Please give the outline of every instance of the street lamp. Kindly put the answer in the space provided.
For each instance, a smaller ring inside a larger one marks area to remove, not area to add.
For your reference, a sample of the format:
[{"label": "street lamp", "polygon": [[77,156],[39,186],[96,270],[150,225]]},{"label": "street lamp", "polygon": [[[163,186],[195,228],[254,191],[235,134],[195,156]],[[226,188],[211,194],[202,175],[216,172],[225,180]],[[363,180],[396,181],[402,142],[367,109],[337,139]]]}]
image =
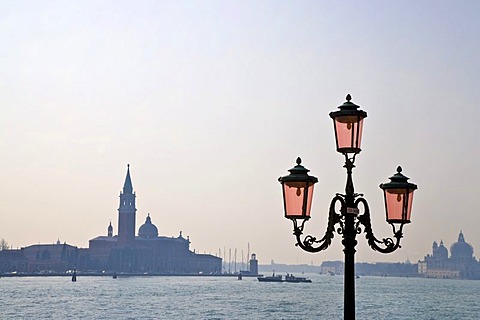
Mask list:
[{"label": "street lamp", "polygon": [[[396,173],[390,178],[390,182],[379,184],[384,194],[386,221],[393,227],[393,237],[380,239],[375,238],[371,225],[370,212],[368,204],[362,194],[355,193],[352,176],[356,156],[361,150],[361,143],[363,124],[363,119],[367,117],[367,113],[351,102],[351,96],[347,95],[345,103],[339,107],[339,111],[331,112],[329,117],[333,118],[337,151],[344,155],[347,174],[345,194],[336,194],[331,201],[329,212],[327,229],[323,237],[319,239],[309,234],[302,238],[305,223],[310,219],[310,212],[312,203],[314,184],[318,182],[317,178],[308,174],[309,170],[301,165],[301,159],[297,157],[297,165],[289,170],[290,174],[278,179],[282,186],[284,205],[285,217],[293,222],[296,245],[308,252],[314,253],[327,249],[330,245],[335,232],[342,236],[342,243],[344,247],[345,262],[344,293],[344,319],[355,319],[355,280],[354,262],[355,248],[357,244],[356,235],[362,233],[362,226],[369,246],[374,250],[383,253],[391,253],[400,247],[400,241],[404,224],[410,223],[410,219],[414,192],[418,188],[415,184],[407,182],[409,178],[402,174],[402,169],[399,165]],[[337,203],[341,209],[337,212]]]}]

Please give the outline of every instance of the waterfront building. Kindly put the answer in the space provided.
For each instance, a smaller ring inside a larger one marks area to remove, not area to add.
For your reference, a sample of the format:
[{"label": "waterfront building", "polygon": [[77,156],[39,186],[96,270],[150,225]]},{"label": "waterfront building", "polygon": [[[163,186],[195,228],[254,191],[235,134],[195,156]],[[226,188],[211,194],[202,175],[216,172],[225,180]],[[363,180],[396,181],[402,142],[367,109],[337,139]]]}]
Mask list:
[{"label": "waterfront building", "polygon": [[249,262],[249,270],[250,274],[257,275],[258,275],[258,261],[255,253],[253,253]]},{"label": "waterfront building", "polygon": [[417,265],[411,263],[407,260],[406,262],[398,263],[400,262],[392,263],[386,263],[382,262],[372,263],[359,262],[355,264],[355,271],[357,275],[382,276],[405,277],[409,277],[418,276],[417,269]]},{"label": "waterfront building", "polygon": [[178,274],[221,274],[222,259],[208,254],[200,254],[190,251],[190,239],[183,237],[182,232],[176,237],[159,236],[158,228],[152,223],[152,219],[148,213],[144,224],[139,227],[137,236],[135,235],[136,207],[136,195],[133,188],[130,172],[128,165],[123,189],[120,193],[120,201],[118,211],[118,234],[114,236],[114,229],[110,221],[107,230],[106,235],[93,238],[89,242],[89,248],[79,248],[58,242],[52,245],[44,244],[33,245],[17,250],[6,250],[0,251],[0,272],[30,272],[34,273],[45,271],[65,272],[74,268],[81,271],[104,272],[102,271],[135,273]]},{"label": "waterfront building", "polygon": [[323,261],[321,265],[321,269],[320,273],[322,274],[331,275],[343,275],[344,273],[344,262],[342,261]]},{"label": "waterfront building", "polygon": [[51,272],[60,270],[63,271],[74,269],[76,265],[78,256],[78,248],[64,243],[62,245],[58,239],[57,242],[53,244],[36,244],[19,249],[5,250],[0,251],[0,272],[16,272],[39,273]]},{"label": "waterfront building", "polygon": [[433,242],[432,249],[432,254],[427,254],[424,259],[424,261],[419,261],[418,266],[418,272],[426,277],[437,278],[468,279],[480,279],[480,262],[477,261],[473,255],[474,250],[470,244],[466,242],[462,231],[460,231],[457,242],[454,243],[450,248],[450,258],[447,250],[442,240],[439,245],[436,241]]},{"label": "waterfront building", "polygon": [[241,270],[240,269],[239,274],[247,276],[250,275],[258,275],[258,261],[255,253],[252,253],[251,256],[250,261],[249,259],[247,270]]},{"label": "waterfront building", "polygon": [[[407,261],[403,263],[373,263],[359,262],[355,263],[355,274],[359,276],[387,276],[408,277],[417,276],[417,265],[413,264]],[[321,265],[321,269],[320,273],[327,275],[344,275],[344,263],[341,261],[324,261]]]}]

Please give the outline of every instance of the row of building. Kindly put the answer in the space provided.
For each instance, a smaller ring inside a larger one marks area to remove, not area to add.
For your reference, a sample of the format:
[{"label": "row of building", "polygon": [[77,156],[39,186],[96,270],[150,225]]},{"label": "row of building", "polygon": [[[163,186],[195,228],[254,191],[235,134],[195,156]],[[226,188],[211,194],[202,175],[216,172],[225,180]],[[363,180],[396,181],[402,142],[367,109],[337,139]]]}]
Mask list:
[{"label": "row of building", "polygon": [[145,222],[138,230],[137,236],[135,232],[136,210],[136,198],[131,179],[129,165],[128,166],[123,189],[120,193],[120,202],[118,210],[118,234],[114,235],[113,225],[109,224],[106,235],[95,237],[89,241],[89,248],[81,248],[58,241],[54,244],[37,244],[14,250],[0,250],[0,272],[5,273],[9,272],[28,273],[63,272],[74,269],[87,272],[115,272],[169,274],[221,274],[222,259],[209,254],[200,254],[191,251],[189,237],[185,238],[181,231],[177,237],[159,236],[157,227],[153,224],[149,213]]},{"label": "row of building", "polygon": [[[451,245],[449,254],[448,250],[444,245],[442,240],[439,245],[436,241],[433,242],[432,253],[425,256],[424,259],[414,264],[407,261],[406,263],[356,263],[355,270],[358,275],[391,276],[417,276],[433,278],[452,279],[480,279],[480,263],[473,255],[474,250],[470,244],[466,242],[462,230],[458,236],[458,241]],[[326,261],[322,263],[320,274],[340,275],[344,273],[344,265],[342,261]]]},{"label": "row of building", "polygon": [[[27,273],[62,272],[75,269],[81,271],[168,274],[222,274],[222,259],[213,255],[195,253],[190,250],[190,239],[183,236],[181,231],[177,237],[159,236],[157,229],[148,213],[145,223],[139,227],[137,235],[135,234],[136,208],[136,198],[131,179],[129,165],[127,171],[123,189],[120,193],[120,202],[118,210],[118,234],[114,235],[113,225],[109,224],[106,235],[96,237],[90,240],[88,248],[81,248],[58,241],[54,244],[37,244],[14,250],[0,250],[0,273],[12,272]],[[465,241],[464,234],[460,231],[457,241],[450,248],[450,255],[442,241],[433,243],[432,252],[416,264],[406,263],[378,263],[374,264],[356,263],[356,273],[362,275],[419,276],[437,278],[480,279],[480,263],[473,255],[473,247]],[[321,274],[343,274],[343,262],[331,262],[327,261],[321,264]],[[252,258],[255,268],[253,274],[258,273],[257,261],[253,253]]]}]

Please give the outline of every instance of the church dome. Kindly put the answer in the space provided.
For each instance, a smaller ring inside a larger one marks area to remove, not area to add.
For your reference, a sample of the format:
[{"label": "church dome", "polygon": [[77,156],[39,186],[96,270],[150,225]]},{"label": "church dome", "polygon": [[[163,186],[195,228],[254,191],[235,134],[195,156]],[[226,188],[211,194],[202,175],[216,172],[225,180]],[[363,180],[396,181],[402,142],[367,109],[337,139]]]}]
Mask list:
[{"label": "church dome", "polygon": [[152,224],[150,216],[149,217],[149,213],[144,224],[139,228],[138,235],[140,237],[149,239],[158,237],[158,231],[157,227],[153,224]]},{"label": "church dome", "polygon": [[446,247],[444,246],[443,241],[443,239],[440,243],[440,244],[437,249],[437,255],[438,259],[443,260],[447,260],[448,258],[448,251]]},{"label": "church dome", "polygon": [[451,253],[453,259],[464,259],[466,258],[471,259],[473,255],[473,248],[470,244],[466,243],[462,232],[460,231],[458,239],[458,241],[452,245],[450,249]]}]

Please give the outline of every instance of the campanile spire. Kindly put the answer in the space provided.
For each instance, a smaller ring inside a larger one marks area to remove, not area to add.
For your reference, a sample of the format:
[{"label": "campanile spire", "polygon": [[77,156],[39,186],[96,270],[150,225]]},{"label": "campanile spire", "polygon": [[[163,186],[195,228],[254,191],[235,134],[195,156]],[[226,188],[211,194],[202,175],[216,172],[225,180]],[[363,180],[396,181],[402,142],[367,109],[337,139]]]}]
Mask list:
[{"label": "campanile spire", "polygon": [[133,190],[133,188],[130,175],[130,171],[129,169],[130,165],[128,163],[127,166],[127,173],[124,184],[123,189],[123,194],[132,194]]},{"label": "campanile spire", "polygon": [[135,238],[135,229],[136,211],[135,200],[136,196],[133,190],[129,168],[130,166],[128,163],[127,168],[127,172],[123,188],[123,192],[120,193],[119,217],[118,230],[118,242],[121,247],[133,246]]}]

